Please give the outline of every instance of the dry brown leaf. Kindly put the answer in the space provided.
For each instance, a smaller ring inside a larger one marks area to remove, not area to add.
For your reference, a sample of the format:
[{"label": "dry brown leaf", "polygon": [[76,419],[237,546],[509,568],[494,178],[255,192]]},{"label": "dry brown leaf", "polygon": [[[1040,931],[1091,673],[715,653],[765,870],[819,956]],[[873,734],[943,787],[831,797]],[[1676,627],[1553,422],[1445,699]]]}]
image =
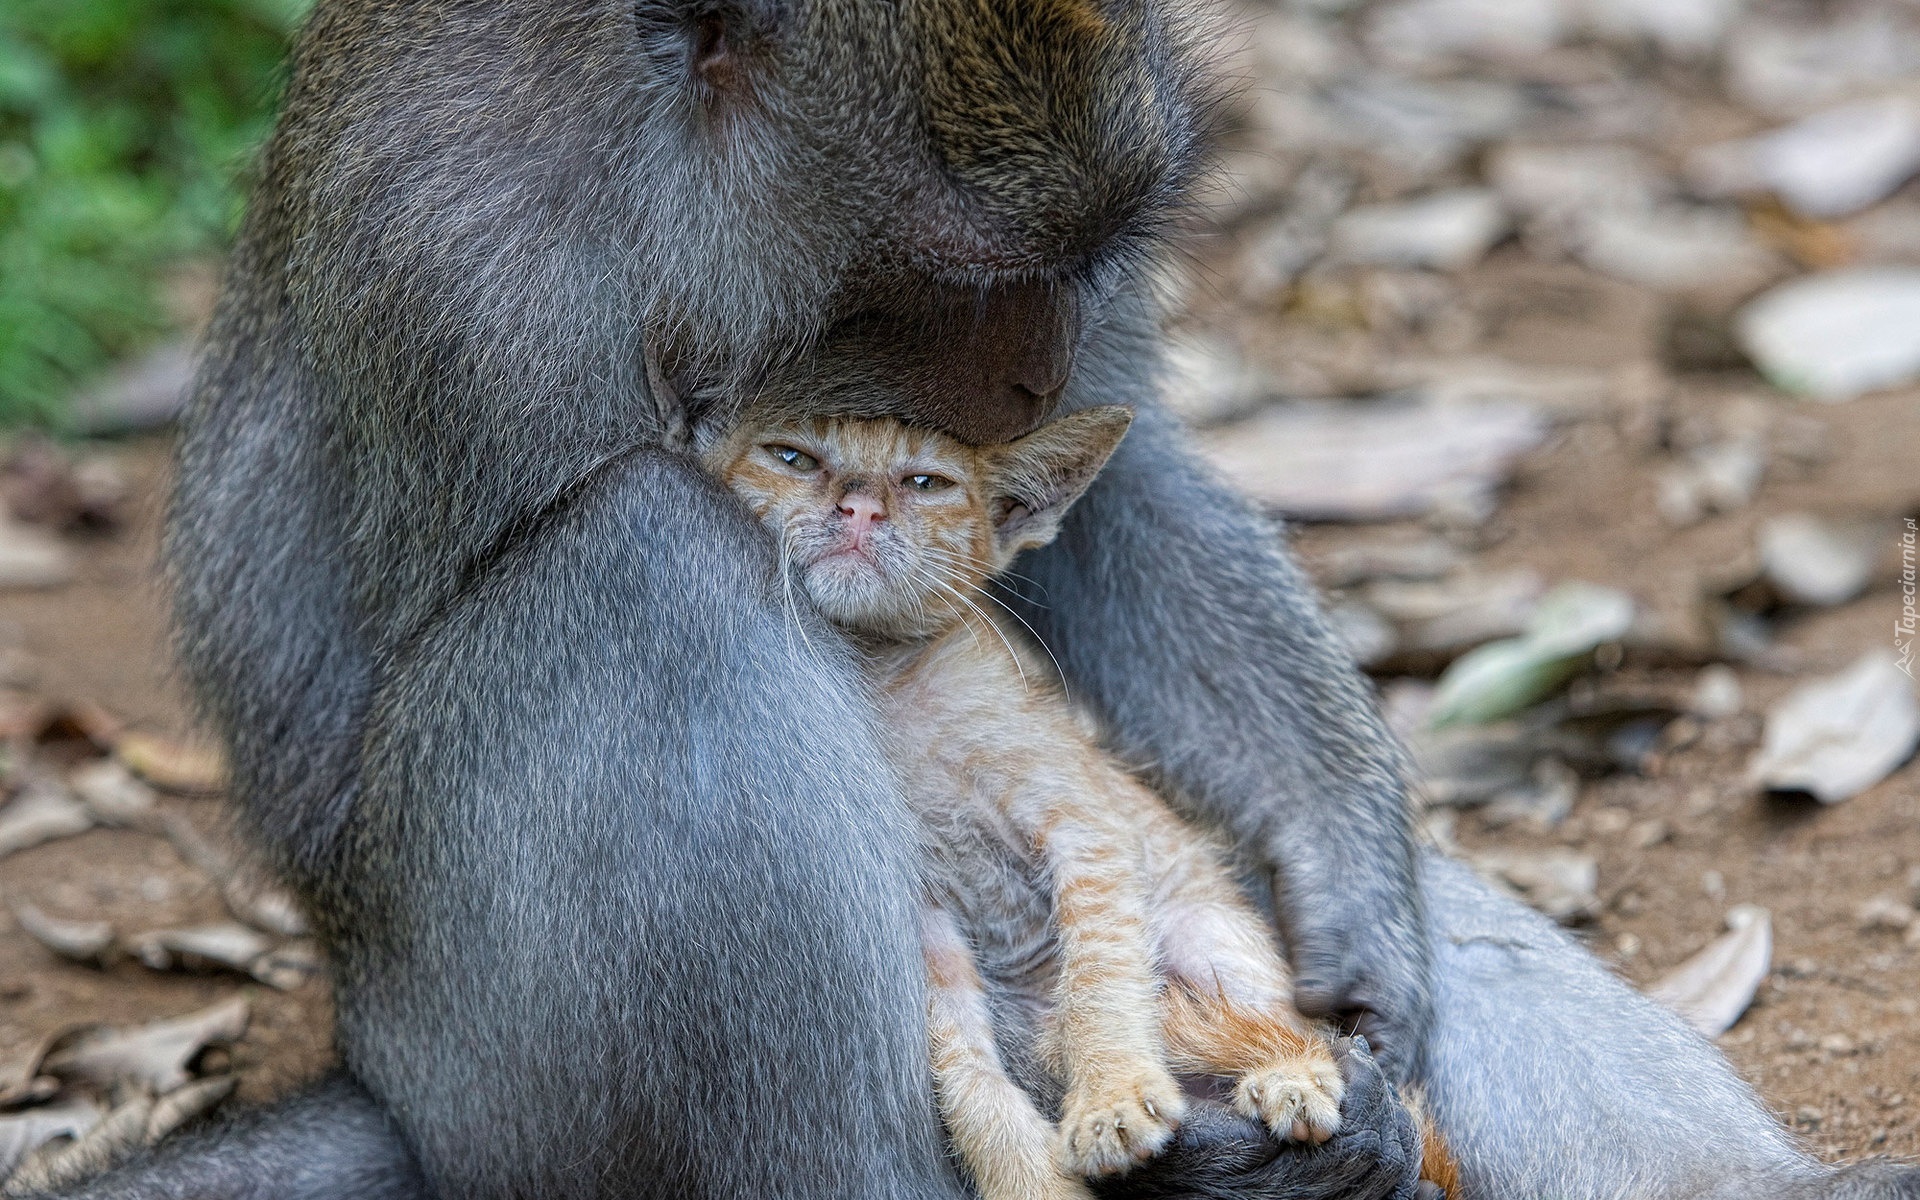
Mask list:
[{"label": "dry brown leaf", "polygon": [[8,806],[0,811],[0,858],[54,840],[85,832],[94,826],[95,818],[85,805],[76,800],[63,789],[46,781],[36,781]]},{"label": "dry brown leaf", "polygon": [[156,794],[152,788],[135,778],[125,766],[111,759],[87,764],[74,770],[69,777],[69,783],[75,793],[93,812],[98,819],[109,824],[157,832],[151,825],[156,809]]},{"label": "dry brown leaf", "polygon": [[126,1153],[144,1144],[145,1130],[156,1104],[149,1095],[141,1094],[121,1104],[72,1142],[43,1146],[24,1162],[5,1185],[5,1196],[30,1196],[52,1191],[104,1170],[118,1162]]},{"label": "dry brown leaf", "polygon": [[78,1032],[47,1056],[41,1068],[48,1073],[105,1087],[127,1082],[157,1094],[170,1091],[190,1081],[189,1064],[207,1046],[234,1042],[246,1031],[250,1009],[245,997],[237,997],[176,1019],[152,1023],[132,1030],[97,1028]]},{"label": "dry brown leaf", "polygon": [[206,794],[220,792],[226,786],[227,772],[225,757],[218,749],[204,745],[175,741],[147,733],[129,732],[120,738],[114,750],[115,756],[140,778],[165,791],[189,794]]},{"label": "dry brown leaf", "polygon": [[251,975],[252,964],[273,949],[270,939],[253,929],[234,922],[218,924],[147,932],[128,939],[128,949],[138,960],[151,969],[189,971],[227,970]]},{"label": "dry brown leaf", "polygon": [[1707,1037],[1715,1037],[1731,1028],[1751,1003],[1754,995],[1770,970],[1772,946],[1771,918],[1767,909],[1753,905],[1738,905],[1727,914],[1729,931],[1648,988],[1646,994],[1678,1013],[1683,1020]]},{"label": "dry brown leaf", "polygon": [[54,917],[29,904],[21,904],[13,908],[14,916],[26,933],[55,954],[70,960],[91,965],[104,965],[115,946],[115,933],[110,923],[103,921],[72,920]]},{"label": "dry brown leaf", "polygon": [[0,1182],[7,1182],[25,1159],[50,1141],[59,1138],[80,1138],[101,1121],[101,1111],[96,1105],[75,1097],[60,1104],[30,1109],[16,1115],[0,1117]]},{"label": "dry brown leaf", "polygon": [[1593,856],[1568,850],[1549,849],[1538,851],[1490,851],[1473,856],[1472,863],[1484,875],[1489,873],[1520,891],[1531,906],[1557,920],[1569,920],[1590,914],[1597,906],[1597,864]]},{"label": "dry brown leaf", "polygon": [[1909,759],[1920,740],[1920,704],[1911,681],[1888,655],[1877,651],[1864,656],[1840,674],[1802,685],[1772,707],[1767,714],[1763,745],[1748,769],[1754,782],[1771,792],[1806,792],[1826,805],[1844,801],[1874,786]]}]

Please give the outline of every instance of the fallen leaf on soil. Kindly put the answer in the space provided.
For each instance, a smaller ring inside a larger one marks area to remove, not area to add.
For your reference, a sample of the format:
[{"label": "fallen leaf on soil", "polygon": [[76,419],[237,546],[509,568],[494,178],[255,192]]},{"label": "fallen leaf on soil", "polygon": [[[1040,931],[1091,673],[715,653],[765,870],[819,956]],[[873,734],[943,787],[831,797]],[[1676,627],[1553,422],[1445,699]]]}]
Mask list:
[{"label": "fallen leaf on soil", "polygon": [[1335,222],[1330,233],[1335,256],[1353,263],[1461,270],[1478,261],[1506,233],[1510,222],[1497,195],[1488,188],[1462,188],[1437,193],[1404,202],[1363,206],[1353,209]]},{"label": "fallen leaf on soil", "polygon": [[196,971],[222,969],[246,973],[251,963],[269,950],[272,944],[266,936],[244,925],[229,923],[145,932],[129,939],[128,948],[137,959],[151,969]]},{"label": "fallen leaf on soil", "polygon": [[1457,659],[1441,677],[1428,721],[1435,729],[1454,724],[1480,724],[1507,717],[1548,696],[1585,666],[1589,655],[1600,646],[1624,637],[1633,624],[1634,601],[1620,590],[1572,582],[1556,589],[1543,599],[1530,620],[1525,636],[1488,643]]},{"label": "fallen leaf on soil", "polygon": [[1608,275],[1657,290],[1679,293],[1743,294],[1771,278],[1779,266],[1775,255],[1754,237],[1741,214],[1732,210],[1667,207],[1643,211],[1613,210],[1597,212],[1583,222],[1576,237],[1576,253],[1584,263]]},{"label": "fallen leaf on soil", "polygon": [[1201,443],[1217,466],[1258,503],[1295,518],[1369,521],[1421,515],[1458,498],[1487,498],[1508,476],[1516,459],[1544,440],[1547,423],[1529,407],[1516,404],[1453,405],[1370,402],[1290,403],[1203,435]]},{"label": "fallen leaf on soil", "polygon": [[1798,279],[1771,290],[1741,311],[1736,322],[1741,343],[1763,373],[1780,388],[1832,402],[1849,400],[1872,391],[1901,385],[1920,376],[1920,269],[1881,267],[1837,271]]},{"label": "fallen leaf on soil", "polygon": [[75,1097],[59,1104],[29,1109],[16,1115],[0,1117],[0,1183],[6,1182],[29,1155],[50,1141],[63,1137],[79,1139],[100,1122],[101,1112],[97,1105]]},{"label": "fallen leaf on soil", "polygon": [[1492,573],[1466,571],[1435,581],[1381,580],[1367,587],[1363,595],[1369,605],[1399,627],[1402,642],[1411,649],[1451,656],[1486,642],[1523,633],[1539,606],[1545,586],[1537,573],[1527,570]]},{"label": "fallen leaf on soil", "polygon": [[1841,106],[1760,136],[1701,148],[1688,157],[1687,176],[1697,193],[1716,198],[1770,191],[1803,217],[1839,217],[1864,209],[1891,194],[1920,168],[1920,112],[1905,99],[1889,98]]},{"label": "fallen leaf on soil", "polygon": [[70,920],[52,917],[31,904],[19,904],[12,911],[22,929],[42,945],[64,958],[89,965],[103,965],[114,947],[116,935],[111,925],[104,921]]},{"label": "fallen leaf on soil", "polygon": [[178,853],[219,885],[223,901],[235,917],[261,930],[286,936],[303,936],[311,930],[302,910],[290,894],[278,885],[263,881],[254,871],[211,841],[180,813],[159,813],[158,832],[172,843]]},{"label": "fallen leaf on soil", "polygon": [[1485,874],[1489,873],[1520,891],[1529,904],[1544,914],[1557,920],[1568,920],[1589,914],[1597,907],[1597,862],[1593,856],[1568,850],[1551,849],[1538,851],[1487,851],[1474,856],[1471,862]]},{"label": "fallen leaf on soil", "polygon": [[73,575],[72,555],[60,539],[39,529],[9,520],[0,520],[0,588],[38,589],[60,586],[70,581]]},{"label": "fallen leaf on soil", "polygon": [[0,858],[54,840],[85,832],[94,826],[95,818],[86,806],[74,799],[58,786],[43,780],[30,783],[20,796],[0,812]]},{"label": "fallen leaf on soil", "polygon": [[1459,551],[1441,538],[1428,536],[1410,539],[1398,538],[1351,541],[1325,550],[1314,560],[1314,573],[1323,588],[1343,588],[1379,580],[1410,581],[1432,581],[1447,575],[1460,566],[1463,557]]},{"label": "fallen leaf on soil", "polygon": [[6,1183],[6,1196],[28,1196],[44,1193],[107,1169],[131,1150],[144,1144],[144,1131],[156,1104],[151,1095],[139,1094],[114,1109],[71,1143],[44,1146],[30,1157]]},{"label": "fallen leaf on soil", "polygon": [[108,752],[125,730],[125,722],[99,704],[86,700],[57,705],[40,704],[39,723],[32,732],[33,739],[42,744],[76,739],[85,742],[94,750]]},{"label": "fallen leaf on soil", "polygon": [[301,985],[318,965],[316,958],[291,949],[279,951],[265,935],[236,922],[187,928],[151,931],[128,939],[127,949],[149,969],[197,972],[223,970],[246,975],[284,991]]},{"label": "fallen leaf on soil", "polygon": [[1850,601],[1865,591],[1872,578],[1880,546],[1878,531],[1866,526],[1836,527],[1805,513],[1790,513],[1768,520],[1759,532],[1759,549],[1766,577],[1785,598],[1805,605],[1834,606]]},{"label": "fallen leaf on soil", "polygon": [[1725,918],[1729,931],[1645,990],[1649,996],[1677,1013],[1692,1027],[1710,1039],[1726,1031],[1743,1015],[1770,969],[1772,946],[1771,918],[1767,909],[1753,905],[1738,905]]},{"label": "fallen leaf on soil", "polygon": [[1771,792],[1807,792],[1826,805],[1849,799],[1879,782],[1907,760],[1920,740],[1920,702],[1916,702],[1912,681],[1883,653],[1871,652],[1840,674],[1801,686],[1779,702],[1767,714],[1763,745],[1748,769],[1753,782]]},{"label": "fallen leaf on soil", "polygon": [[179,1018],[153,1023],[133,1029],[92,1028],[77,1032],[48,1055],[41,1069],[58,1077],[82,1080],[105,1088],[127,1082],[155,1093],[165,1093],[190,1081],[189,1064],[210,1045],[232,1043],[246,1031],[250,1007],[245,997],[237,997]]},{"label": "fallen leaf on soil", "polygon": [[153,789],[136,779],[120,763],[109,760],[86,764],[69,775],[69,783],[75,793],[99,820],[112,825],[151,831],[149,827],[156,818],[156,797]]},{"label": "fallen leaf on soil", "polygon": [[49,1146],[31,1157],[6,1184],[5,1195],[35,1195],[65,1187],[117,1165],[133,1151],[155,1143],[225,1101],[235,1091],[237,1076],[227,1075],[192,1082],[157,1098],[140,1093],[97,1120],[70,1144]]},{"label": "fallen leaf on soil", "polygon": [[138,777],[165,791],[194,794],[216,793],[226,786],[227,772],[224,754],[212,747],[175,741],[144,733],[132,732],[121,737],[114,750],[115,756]]}]

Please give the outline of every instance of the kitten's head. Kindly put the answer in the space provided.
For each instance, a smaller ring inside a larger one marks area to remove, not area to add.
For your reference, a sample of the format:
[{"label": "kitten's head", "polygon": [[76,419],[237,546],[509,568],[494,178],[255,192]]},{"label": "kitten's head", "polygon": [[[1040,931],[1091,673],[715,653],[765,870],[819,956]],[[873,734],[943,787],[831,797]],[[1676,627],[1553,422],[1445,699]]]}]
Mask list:
[{"label": "kitten's head", "polygon": [[942,631],[960,618],[990,576],[1005,568],[1020,551],[1051,542],[1068,507],[1082,494],[1118,445],[1133,418],[1129,408],[1110,406],[1074,413],[1011,443],[978,447],[889,419],[821,418],[795,422],[746,422],[708,455],[709,466],[757,513],[781,541],[783,558],[825,616],[849,629],[896,638],[924,637]]}]

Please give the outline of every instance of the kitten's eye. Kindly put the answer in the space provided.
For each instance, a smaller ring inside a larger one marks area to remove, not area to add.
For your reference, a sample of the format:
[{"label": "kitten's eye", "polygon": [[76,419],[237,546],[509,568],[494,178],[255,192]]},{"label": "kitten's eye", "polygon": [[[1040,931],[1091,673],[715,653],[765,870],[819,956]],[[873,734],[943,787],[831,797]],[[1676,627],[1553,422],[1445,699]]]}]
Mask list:
[{"label": "kitten's eye", "polygon": [[915,474],[907,477],[905,481],[908,485],[918,490],[930,492],[941,491],[955,486],[954,481],[943,476],[932,474]]},{"label": "kitten's eye", "polygon": [[809,473],[819,468],[820,464],[815,457],[793,447],[775,444],[764,448],[788,466],[801,473]]}]

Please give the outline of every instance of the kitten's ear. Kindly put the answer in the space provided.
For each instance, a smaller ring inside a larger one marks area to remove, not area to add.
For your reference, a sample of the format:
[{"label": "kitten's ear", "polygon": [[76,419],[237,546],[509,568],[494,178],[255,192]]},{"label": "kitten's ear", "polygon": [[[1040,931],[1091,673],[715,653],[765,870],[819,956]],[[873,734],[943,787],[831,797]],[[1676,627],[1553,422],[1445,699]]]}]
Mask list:
[{"label": "kitten's ear", "polygon": [[1101,406],[1081,411],[1050,423],[993,453],[991,510],[997,548],[1003,562],[1018,551],[1047,544],[1055,537],[1067,509],[1084,493],[1121,442],[1133,419],[1133,410],[1124,406]]}]

